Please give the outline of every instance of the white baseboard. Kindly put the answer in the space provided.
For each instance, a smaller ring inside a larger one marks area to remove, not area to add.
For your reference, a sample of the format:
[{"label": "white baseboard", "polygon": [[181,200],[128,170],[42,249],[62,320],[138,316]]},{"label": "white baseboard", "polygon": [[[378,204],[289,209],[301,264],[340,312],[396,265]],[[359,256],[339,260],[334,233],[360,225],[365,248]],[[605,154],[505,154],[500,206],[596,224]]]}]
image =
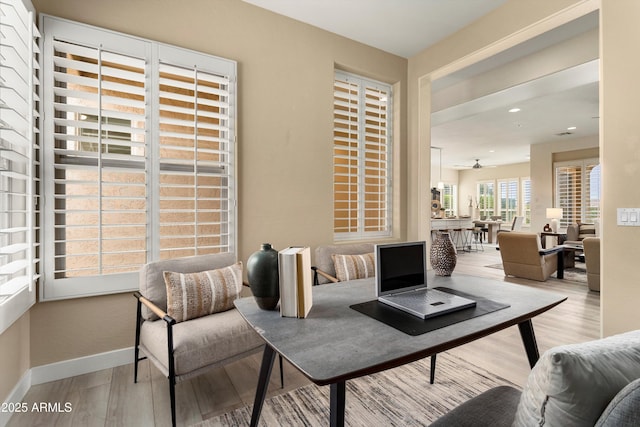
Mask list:
[{"label": "white baseboard", "polygon": [[[126,348],[92,355],[36,367],[28,369],[9,395],[4,403],[16,403],[21,402],[31,386],[97,371],[133,363],[134,355],[134,347]],[[11,417],[11,413],[3,412],[0,411],[0,427],[5,427]]]},{"label": "white baseboard", "polygon": [[35,385],[71,377],[101,370],[133,363],[134,355],[134,347],[121,349],[112,351],[64,361],[46,365],[35,367],[31,369],[31,385]]}]

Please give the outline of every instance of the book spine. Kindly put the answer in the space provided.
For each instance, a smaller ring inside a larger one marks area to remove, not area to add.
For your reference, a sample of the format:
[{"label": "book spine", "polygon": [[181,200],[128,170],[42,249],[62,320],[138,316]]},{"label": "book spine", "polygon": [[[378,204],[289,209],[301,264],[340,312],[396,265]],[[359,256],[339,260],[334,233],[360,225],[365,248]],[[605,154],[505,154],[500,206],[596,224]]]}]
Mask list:
[{"label": "book spine", "polygon": [[296,250],[293,248],[287,248],[279,253],[279,264],[278,262],[279,272],[280,302],[280,312],[282,317],[297,317],[297,269]]}]

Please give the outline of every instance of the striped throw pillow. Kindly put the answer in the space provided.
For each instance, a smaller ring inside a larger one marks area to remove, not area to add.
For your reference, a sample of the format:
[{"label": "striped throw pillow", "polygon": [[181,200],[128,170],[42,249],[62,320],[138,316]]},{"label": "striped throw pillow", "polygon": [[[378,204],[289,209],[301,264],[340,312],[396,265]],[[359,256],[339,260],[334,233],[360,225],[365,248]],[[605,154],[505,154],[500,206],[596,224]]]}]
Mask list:
[{"label": "striped throw pillow", "polygon": [[336,272],[336,278],[340,281],[352,280],[366,278],[375,276],[375,268],[374,253],[368,253],[366,254],[346,255],[336,254],[332,254],[332,257]]},{"label": "striped throw pillow", "polygon": [[226,267],[208,271],[187,274],[172,272],[163,272],[167,291],[167,314],[179,322],[228,310],[233,308],[233,301],[238,298],[242,288],[242,262]]}]

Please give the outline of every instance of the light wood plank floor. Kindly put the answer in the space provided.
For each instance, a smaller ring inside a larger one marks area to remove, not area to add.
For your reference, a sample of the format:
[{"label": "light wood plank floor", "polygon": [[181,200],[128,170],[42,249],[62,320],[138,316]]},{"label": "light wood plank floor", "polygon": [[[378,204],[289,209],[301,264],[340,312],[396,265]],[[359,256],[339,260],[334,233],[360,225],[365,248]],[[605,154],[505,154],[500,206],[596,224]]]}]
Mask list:
[{"label": "light wood plank floor", "polygon": [[[73,408],[68,413],[32,412],[14,415],[7,427],[43,426],[170,426],[168,382],[148,361],[142,361],[138,384],[133,383],[133,365],[127,365],[53,382],[33,386],[24,399],[31,409],[33,403],[60,403],[63,409],[66,402]],[[599,294],[588,291],[586,286],[567,281],[551,280],[541,283],[523,279],[505,278],[502,270],[485,267],[500,262],[500,256],[493,246],[485,246],[485,252],[459,254],[455,273],[488,277],[543,289],[555,290],[568,296],[568,300],[559,306],[537,317],[533,321],[539,348],[541,353],[553,346],[599,338],[600,330]],[[215,370],[192,380],[180,383],[176,387],[178,425],[189,425],[251,403],[257,382],[261,353]],[[451,352],[516,384],[523,385],[529,372],[528,364],[518,329],[513,327],[450,351]],[[285,362],[285,388],[280,388],[277,364],[274,368],[269,391],[270,395],[282,393],[307,384],[308,380]]]}]

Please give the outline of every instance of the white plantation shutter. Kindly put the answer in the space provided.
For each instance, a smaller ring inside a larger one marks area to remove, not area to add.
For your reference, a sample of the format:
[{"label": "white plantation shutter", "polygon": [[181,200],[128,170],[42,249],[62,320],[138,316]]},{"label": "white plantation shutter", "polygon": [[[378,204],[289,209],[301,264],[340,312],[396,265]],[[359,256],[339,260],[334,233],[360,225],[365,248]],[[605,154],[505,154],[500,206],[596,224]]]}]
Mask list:
[{"label": "white plantation shutter", "polygon": [[593,223],[600,218],[600,168],[598,159],[587,159],[574,161],[555,163],[555,207],[563,208],[563,217],[560,221],[560,226],[564,228],[579,221],[586,223]]},{"label": "white plantation shutter", "polygon": [[135,58],[98,48],[87,47],[59,40],[53,40],[53,85],[54,167],[52,183],[54,198],[54,229],[55,261],[53,274],[57,279],[137,271],[146,260],[146,252],[145,129],[145,58]]},{"label": "white plantation shutter", "polygon": [[138,288],[138,270],[146,262],[189,255],[235,251],[235,204],[233,154],[235,103],[235,62],[45,15],[42,20],[45,33],[45,132],[46,136],[44,193],[48,202],[45,217],[45,279],[41,294],[44,300],[118,292]]},{"label": "white plantation shutter", "polygon": [[527,178],[521,178],[521,214],[524,218],[523,225],[531,225],[531,182],[530,178],[526,177]]},{"label": "white plantation shutter", "polygon": [[492,181],[487,181],[483,182],[477,182],[477,195],[478,205],[480,212],[480,219],[490,219],[490,217],[494,215],[494,211],[495,195],[494,189],[495,183]]},{"label": "white plantation shutter", "polygon": [[442,206],[445,210],[445,216],[454,216],[458,214],[457,201],[457,186],[454,184],[449,184],[445,183],[442,192]]},{"label": "white plantation shutter", "polygon": [[391,234],[392,191],[391,174],[391,99],[392,95],[391,86],[341,72],[336,72],[334,83],[334,234],[337,239],[354,239],[366,237],[387,236]]},{"label": "white plantation shutter", "polygon": [[518,205],[518,178],[513,178],[515,179],[498,180],[499,214],[501,215],[503,221],[510,221],[517,215]]},{"label": "white plantation shutter", "polygon": [[208,253],[226,252],[231,249],[231,235],[228,223],[232,214],[230,137],[230,77],[220,76],[195,69],[188,69],[160,63],[159,119],[160,129],[160,250],[162,259]]},{"label": "white plantation shutter", "polygon": [[37,41],[39,34],[35,26],[33,7],[29,2],[24,3],[19,0],[0,0],[0,194],[0,335],[35,302],[35,285],[38,275],[37,243],[35,238],[37,229],[35,220],[39,203],[35,189],[38,178],[35,172],[39,155],[39,148],[37,138],[39,70]]}]

